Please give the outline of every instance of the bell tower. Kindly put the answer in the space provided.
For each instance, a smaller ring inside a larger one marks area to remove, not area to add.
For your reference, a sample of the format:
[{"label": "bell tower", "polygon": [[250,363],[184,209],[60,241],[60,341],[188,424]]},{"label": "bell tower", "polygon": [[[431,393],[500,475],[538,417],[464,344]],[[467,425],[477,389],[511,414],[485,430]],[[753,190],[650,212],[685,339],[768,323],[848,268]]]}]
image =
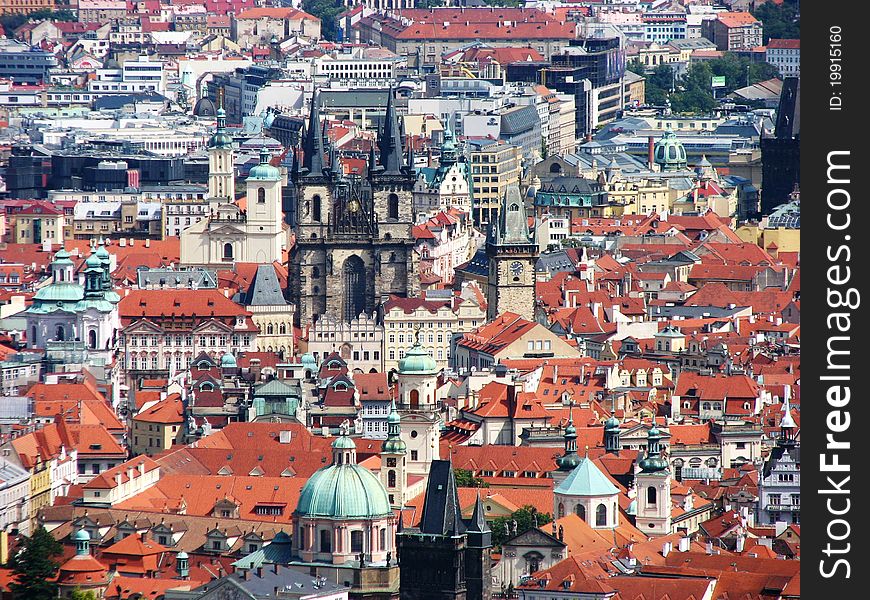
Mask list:
[{"label": "bell tower", "polygon": [[487,293],[487,319],[492,320],[505,312],[513,312],[528,320],[533,321],[535,316],[535,266],[538,255],[538,247],[530,233],[524,204],[518,185],[512,185],[507,188],[496,222],[490,226],[486,247],[486,252],[489,262]]},{"label": "bell tower", "polygon": [[226,132],[226,113],[223,107],[224,91],[221,87],[218,91],[218,103],[216,131],[209,140],[208,149],[209,167],[208,184],[209,203],[224,204],[232,203],[235,199],[235,192],[233,144],[233,140]]},{"label": "bell tower", "polygon": [[380,475],[381,481],[387,492],[391,506],[395,509],[400,509],[405,506],[407,482],[406,461],[406,445],[401,436],[401,420],[394,400],[387,420],[388,426],[388,436],[382,446]]},{"label": "bell tower", "polygon": [[648,442],[645,456],[639,463],[640,470],[636,475],[637,502],[636,527],[648,536],[654,537],[671,534],[672,530],[671,511],[671,475],[666,461],[661,455],[661,433],[654,423],[648,434]]}]

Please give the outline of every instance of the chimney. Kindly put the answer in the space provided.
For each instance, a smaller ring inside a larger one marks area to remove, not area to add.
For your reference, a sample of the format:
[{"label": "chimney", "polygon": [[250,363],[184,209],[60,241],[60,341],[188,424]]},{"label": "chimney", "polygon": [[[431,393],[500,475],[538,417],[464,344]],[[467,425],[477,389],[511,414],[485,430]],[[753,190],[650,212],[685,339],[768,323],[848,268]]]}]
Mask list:
[{"label": "chimney", "polygon": [[736,552],[741,553],[745,550],[745,541],[746,537],[743,533],[737,536],[736,543]]},{"label": "chimney", "polygon": [[283,430],[279,432],[279,442],[282,444],[289,444],[291,440],[291,430]]},{"label": "chimney", "polygon": [[263,570],[262,566],[258,566],[257,568],[256,566],[256,573],[258,578],[262,578],[263,574]]},{"label": "chimney", "polygon": [[150,248],[150,239],[146,238],[144,241],[145,245],[146,248]]},{"label": "chimney", "polygon": [[662,556],[666,558],[670,553],[672,549],[672,543],[670,542],[666,542],[663,544],[662,551]]},{"label": "chimney", "polygon": [[690,544],[691,540],[689,537],[682,537],[679,541],[678,546],[679,552],[688,552],[690,548]]},{"label": "chimney", "polygon": [[705,545],[705,552],[708,556],[713,554],[713,546],[711,541],[707,541]]}]

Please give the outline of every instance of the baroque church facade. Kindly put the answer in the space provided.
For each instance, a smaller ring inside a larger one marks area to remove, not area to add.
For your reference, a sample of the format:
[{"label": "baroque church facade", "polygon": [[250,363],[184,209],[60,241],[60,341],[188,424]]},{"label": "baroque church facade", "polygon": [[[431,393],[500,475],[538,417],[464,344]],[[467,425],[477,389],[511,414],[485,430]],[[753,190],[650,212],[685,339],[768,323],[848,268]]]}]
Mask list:
[{"label": "baroque church facade", "polygon": [[414,172],[403,150],[401,131],[392,97],[388,100],[385,121],[377,139],[378,158],[373,147],[368,160],[368,174],[364,176],[344,175],[334,147],[326,148],[324,127],[320,120],[319,97],[314,96],[303,143],[301,169],[298,159],[294,160],[291,179],[295,187],[296,239],[290,258],[290,296],[297,309],[297,324],[309,323],[326,314],[348,322],[363,314],[373,314],[380,303],[391,295],[414,296],[420,292],[412,232]]},{"label": "baroque church facade", "polygon": [[246,210],[242,209],[236,202],[233,141],[225,131],[226,119],[225,111],[221,107],[217,112],[217,130],[210,140],[208,149],[209,163],[208,190],[209,215],[181,232],[181,263],[185,265],[197,265],[226,268],[236,262],[251,262],[266,264],[278,261],[283,263],[283,252],[287,245],[287,231],[284,224],[282,206],[282,189],[283,177],[279,169],[271,165],[271,154],[265,149],[261,152],[260,163],[252,168],[246,181]]}]

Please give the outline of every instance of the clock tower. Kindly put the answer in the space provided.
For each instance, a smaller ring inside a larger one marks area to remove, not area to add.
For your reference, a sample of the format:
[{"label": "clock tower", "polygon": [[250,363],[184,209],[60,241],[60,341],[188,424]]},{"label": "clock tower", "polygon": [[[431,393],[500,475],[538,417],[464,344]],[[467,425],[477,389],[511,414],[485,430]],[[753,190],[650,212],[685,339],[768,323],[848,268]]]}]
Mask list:
[{"label": "clock tower", "polygon": [[497,220],[490,226],[486,247],[486,251],[489,263],[487,293],[487,319],[492,320],[505,312],[513,312],[528,320],[533,321],[535,314],[535,266],[538,255],[538,247],[529,231],[528,220],[518,185],[512,185],[507,188]]}]

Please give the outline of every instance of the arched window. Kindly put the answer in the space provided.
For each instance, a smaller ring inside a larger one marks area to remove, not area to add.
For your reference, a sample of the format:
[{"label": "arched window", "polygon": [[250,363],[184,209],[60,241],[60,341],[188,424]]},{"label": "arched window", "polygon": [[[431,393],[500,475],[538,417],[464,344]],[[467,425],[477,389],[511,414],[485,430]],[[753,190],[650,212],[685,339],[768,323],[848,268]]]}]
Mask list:
[{"label": "arched window", "polygon": [[585,521],[586,519],[586,512],[585,508],[586,507],[581,504],[577,504],[575,507],[575,514]]},{"label": "arched window", "polygon": [[419,408],[419,391],[415,389],[410,391],[409,398],[409,402],[411,409],[415,409]]},{"label": "arched window", "polygon": [[311,273],[312,278],[316,278],[320,277],[320,271],[318,267],[314,266]]},{"label": "arched window", "polygon": [[326,529],[320,530],[320,552],[327,553],[332,553],[331,535],[331,531]]},{"label": "arched window", "polygon": [[365,265],[363,261],[360,257],[354,255],[348,258],[343,265],[343,298],[344,306],[343,314],[345,322],[350,322],[366,310],[366,282]]},{"label": "arched window", "polygon": [[312,220],[317,222],[321,221],[321,195],[314,195],[312,199],[313,201],[313,207]]},{"label": "arched window", "polygon": [[279,334],[282,335],[286,335],[286,325],[283,323],[279,325]]},{"label": "arched window", "polygon": [[271,323],[267,325],[267,335],[273,335],[274,331],[273,326]]},{"label": "arched window", "polygon": [[260,187],[257,191],[257,202],[263,205],[266,201],[266,193],[264,188]]},{"label": "arched window", "polygon": [[397,194],[391,193],[388,197],[388,218],[393,219],[399,219],[399,199]]},{"label": "arched window", "polygon": [[653,486],[648,486],[647,491],[647,505],[653,506],[657,504],[657,489]]},{"label": "arched window", "polygon": [[607,526],[607,511],[606,506],[602,503],[597,506],[596,511],[596,526]]},{"label": "arched window", "polygon": [[363,532],[360,530],[351,531],[351,552],[357,554],[363,552]]},{"label": "arched window", "polygon": [[91,349],[97,349],[97,334],[96,330],[91,329],[88,334],[88,347]]},{"label": "arched window", "polygon": [[66,333],[63,325],[57,325],[56,330],[55,339],[58,341],[64,341]]},{"label": "arched window", "polygon": [[550,165],[549,171],[554,174],[561,173],[562,169],[561,165],[555,162]]},{"label": "arched window", "polygon": [[564,504],[559,502],[557,514],[558,512],[558,514],[557,518],[561,518],[565,516],[564,509]]},{"label": "arched window", "polygon": [[233,247],[231,243],[225,243],[223,249],[223,258],[226,260],[233,260]]},{"label": "arched window", "polygon": [[388,470],[388,488],[392,488],[396,487],[396,473],[394,470],[390,470],[389,472]]}]

